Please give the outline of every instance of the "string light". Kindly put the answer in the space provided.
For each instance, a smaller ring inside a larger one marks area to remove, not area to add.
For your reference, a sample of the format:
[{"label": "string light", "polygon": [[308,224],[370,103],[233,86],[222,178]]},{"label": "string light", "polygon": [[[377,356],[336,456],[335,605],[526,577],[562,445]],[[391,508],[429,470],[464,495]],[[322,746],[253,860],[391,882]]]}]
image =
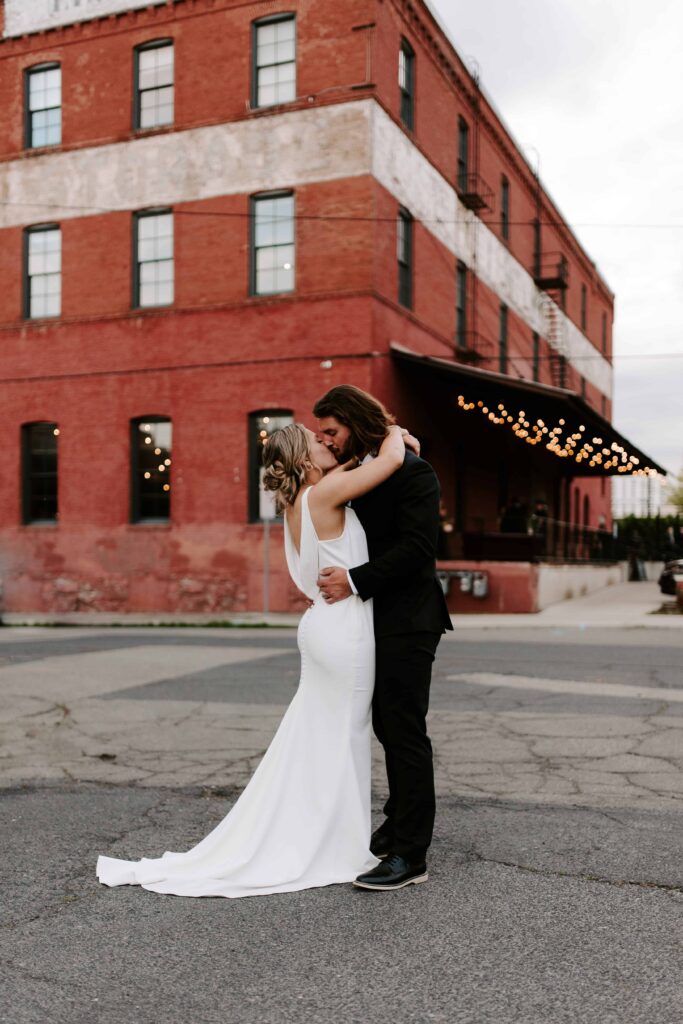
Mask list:
[{"label": "string light", "polygon": [[603,445],[603,438],[593,437],[591,443],[585,438],[586,426],[582,424],[574,432],[563,437],[566,420],[560,417],[556,426],[549,428],[543,419],[539,418],[533,424],[527,419],[525,410],[519,410],[516,420],[502,402],[497,405],[497,413],[489,408],[483,400],[469,401],[461,393],[457,398],[457,404],[465,413],[477,409],[494,425],[508,425],[517,438],[533,446],[544,443],[547,450],[561,458],[572,458],[579,464],[586,460],[591,468],[616,469],[618,473],[627,473],[634,476],[658,476],[658,471],[650,467],[639,468],[639,458],[629,455],[625,448],[615,441],[608,447],[597,450],[593,445]]}]

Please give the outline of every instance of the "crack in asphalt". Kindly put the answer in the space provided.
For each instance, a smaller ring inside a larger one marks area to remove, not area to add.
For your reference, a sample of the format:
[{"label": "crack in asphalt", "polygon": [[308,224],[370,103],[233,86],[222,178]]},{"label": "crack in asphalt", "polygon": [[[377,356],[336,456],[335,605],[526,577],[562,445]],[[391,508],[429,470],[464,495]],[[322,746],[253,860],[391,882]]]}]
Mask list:
[{"label": "crack in asphalt", "polygon": [[575,872],[536,867],[512,861],[508,861],[491,857],[487,857],[477,851],[473,850],[469,852],[468,857],[471,863],[493,864],[514,869],[525,873],[554,878],[563,878],[609,885],[617,888],[632,887],[659,890],[676,894],[683,894],[683,884],[672,884],[636,879],[615,879],[602,875],[596,875],[589,873]]}]

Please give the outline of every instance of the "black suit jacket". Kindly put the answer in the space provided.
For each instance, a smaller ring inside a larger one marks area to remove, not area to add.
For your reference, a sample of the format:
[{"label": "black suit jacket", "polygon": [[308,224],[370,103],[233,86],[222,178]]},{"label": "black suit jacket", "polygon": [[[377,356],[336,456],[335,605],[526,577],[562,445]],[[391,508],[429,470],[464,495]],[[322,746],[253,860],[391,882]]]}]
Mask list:
[{"label": "black suit jacket", "polygon": [[436,577],[435,564],[439,526],[440,487],[432,466],[407,450],[402,467],[374,490],[351,503],[365,530],[369,549],[369,561],[349,571],[354,585],[363,600],[374,598],[375,635],[382,636],[425,631],[441,633],[452,628],[443,592]]}]

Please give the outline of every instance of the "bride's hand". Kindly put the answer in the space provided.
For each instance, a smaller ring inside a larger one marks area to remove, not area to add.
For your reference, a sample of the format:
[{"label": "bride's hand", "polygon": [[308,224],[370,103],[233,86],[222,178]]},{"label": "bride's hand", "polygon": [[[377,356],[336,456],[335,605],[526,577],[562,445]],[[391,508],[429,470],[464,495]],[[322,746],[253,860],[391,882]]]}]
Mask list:
[{"label": "bride's hand", "polygon": [[404,443],[407,449],[411,450],[414,454],[418,456],[420,455],[421,447],[419,440],[405,428],[402,428],[402,435]]}]

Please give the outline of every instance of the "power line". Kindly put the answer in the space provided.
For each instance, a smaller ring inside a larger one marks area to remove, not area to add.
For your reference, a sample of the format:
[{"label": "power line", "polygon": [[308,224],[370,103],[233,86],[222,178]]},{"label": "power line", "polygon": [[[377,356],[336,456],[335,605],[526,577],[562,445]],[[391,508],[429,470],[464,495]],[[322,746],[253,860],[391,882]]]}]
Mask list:
[{"label": "power line", "polygon": [[[581,228],[676,229],[683,229],[683,222],[583,222],[570,223],[560,220],[546,220],[540,220],[541,226],[570,229]],[[38,201],[22,202],[0,200],[0,207],[7,208],[51,209],[58,210],[83,211],[95,214],[108,214],[138,212],[128,208],[115,208],[63,203],[50,203]],[[296,213],[291,216],[268,218],[273,221],[282,220],[381,223],[395,224],[397,216],[382,217],[347,214],[300,214]],[[485,220],[481,217],[464,219],[424,218],[413,217],[413,222],[425,225],[435,224],[446,226],[466,226],[474,223],[486,226],[500,226],[504,223],[499,220]],[[249,211],[192,210],[174,208],[174,214],[182,216],[211,217],[221,217],[229,219],[251,219],[255,215]],[[506,221],[508,226],[533,227],[535,219],[531,220]],[[182,200],[182,202],[203,202],[207,199]]]}]

